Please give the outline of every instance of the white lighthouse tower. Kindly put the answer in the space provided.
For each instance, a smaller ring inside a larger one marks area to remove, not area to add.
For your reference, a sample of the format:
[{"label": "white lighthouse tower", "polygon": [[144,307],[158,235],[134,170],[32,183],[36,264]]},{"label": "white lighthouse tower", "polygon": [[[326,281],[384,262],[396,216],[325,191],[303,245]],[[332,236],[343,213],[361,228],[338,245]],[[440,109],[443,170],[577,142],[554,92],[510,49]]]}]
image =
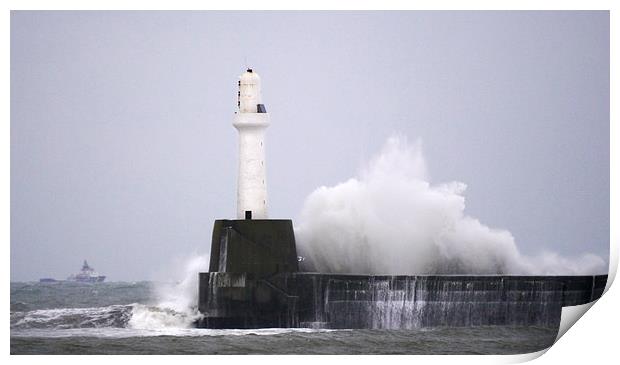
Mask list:
[{"label": "white lighthouse tower", "polygon": [[237,199],[237,219],[267,219],[267,197],[266,182],[265,149],[264,137],[266,129],[269,125],[269,116],[261,101],[260,76],[251,69],[247,69],[239,78],[238,84],[239,88],[238,95],[238,110],[235,114],[233,124],[239,133],[239,165]]}]

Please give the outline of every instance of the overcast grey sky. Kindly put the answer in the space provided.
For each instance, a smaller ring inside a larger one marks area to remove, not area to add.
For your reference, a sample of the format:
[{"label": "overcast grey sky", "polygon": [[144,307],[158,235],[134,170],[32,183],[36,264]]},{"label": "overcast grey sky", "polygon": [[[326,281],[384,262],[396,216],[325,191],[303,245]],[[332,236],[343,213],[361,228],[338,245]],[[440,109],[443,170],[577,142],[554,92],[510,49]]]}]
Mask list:
[{"label": "overcast grey sky", "polygon": [[270,214],[273,218],[296,218],[307,195],[320,185],[333,185],[354,176],[362,164],[375,153],[392,133],[401,133],[413,140],[421,137],[433,184],[455,180],[467,183],[466,212],[487,225],[511,230],[522,253],[534,254],[546,248],[567,256],[590,252],[608,258],[609,241],[609,12],[94,12],[11,12],[11,280],[36,280],[41,277],[65,277],[78,270],[84,257],[111,280],[160,279],[179,258],[209,251],[213,219],[234,217],[236,200],[237,132],[231,125],[236,103],[236,81],[247,63],[263,77],[263,98],[273,122],[267,133],[267,159]]}]

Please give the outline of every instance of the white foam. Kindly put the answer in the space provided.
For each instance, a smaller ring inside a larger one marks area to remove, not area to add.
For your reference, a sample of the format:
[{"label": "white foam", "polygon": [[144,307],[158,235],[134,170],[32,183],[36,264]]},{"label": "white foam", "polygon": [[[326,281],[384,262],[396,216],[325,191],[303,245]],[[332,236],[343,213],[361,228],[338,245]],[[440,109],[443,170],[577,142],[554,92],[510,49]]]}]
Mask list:
[{"label": "white foam", "polygon": [[150,306],[139,304],[134,304],[131,313],[131,317],[128,322],[127,327],[135,329],[148,329],[171,328],[189,328],[198,315],[198,314],[182,312],[178,312],[169,308],[163,307]]},{"label": "white foam", "polygon": [[174,328],[181,329],[187,329],[192,327],[194,322],[202,316],[197,310],[198,298],[198,272],[208,271],[208,255],[194,255],[178,263],[170,265],[172,271],[165,274],[168,279],[173,279],[173,283],[165,282],[157,284],[155,288],[155,299],[152,306],[139,304],[133,306],[132,316],[127,326],[134,329],[156,329],[163,328],[170,329]]},{"label": "white foam", "polygon": [[15,331],[11,331],[11,337],[46,337],[53,338],[76,337],[117,338],[167,336],[184,337],[246,336],[246,335],[269,336],[290,333],[314,333],[340,331],[347,331],[345,330],[313,329],[301,328],[290,329],[272,328],[247,330],[237,329],[209,329],[187,328],[175,328],[171,327],[167,328],[138,329],[134,328],[117,328],[108,327],[104,328],[55,329],[32,329]]},{"label": "white foam", "polygon": [[113,305],[104,307],[70,308],[47,309],[37,310],[26,312],[11,312],[11,329],[30,328],[45,328],[62,329],[92,327],[104,327],[123,326],[131,314],[131,306],[121,305]]},{"label": "white foam", "polygon": [[300,253],[308,258],[319,272],[378,274],[539,274],[550,275],[595,274],[606,273],[607,267],[604,260],[596,255],[588,254],[573,258],[563,257],[556,253],[546,252],[531,258],[520,253],[511,233],[507,230],[491,228],[465,213],[464,183],[454,182],[434,185],[430,183],[420,142],[410,145],[405,137],[391,137],[382,150],[358,176],[332,187],[319,187],[306,198],[296,229],[296,237]]}]

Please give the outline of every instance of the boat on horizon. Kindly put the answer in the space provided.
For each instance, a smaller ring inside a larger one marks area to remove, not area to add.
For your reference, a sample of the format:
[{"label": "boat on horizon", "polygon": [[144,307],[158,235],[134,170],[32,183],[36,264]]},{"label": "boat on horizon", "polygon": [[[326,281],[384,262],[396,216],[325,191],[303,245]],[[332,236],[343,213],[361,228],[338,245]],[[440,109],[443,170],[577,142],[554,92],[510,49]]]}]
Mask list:
[{"label": "boat on horizon", "polygon": [[[66,280],[70,282],[91,283],[95,283],[104,282],[106,276],[100,275],[90,266],[88,265],[87,260],[84,260],[82,268],[79,273],[70,275]],[[42,283],[48,283],[61,282],[64,280],[59,280],[51,278],[41,278],[39,281]]]},{"label": "boat on horizon", "polygon": [[76,274],[70,275],[67,279],[67,281],[80,282],[87,282],[91,283],[98,282],[102,282],[105,280],[106,276],[99,275],[93,268],[89,266],[86,260],[84,260],[82,268],[80,272]]}]

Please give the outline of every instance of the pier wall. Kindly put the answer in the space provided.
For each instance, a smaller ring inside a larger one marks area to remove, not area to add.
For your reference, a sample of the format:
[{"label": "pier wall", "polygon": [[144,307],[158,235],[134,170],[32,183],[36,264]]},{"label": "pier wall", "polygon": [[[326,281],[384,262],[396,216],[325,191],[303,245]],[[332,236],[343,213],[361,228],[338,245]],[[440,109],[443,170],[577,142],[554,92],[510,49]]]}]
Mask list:
[{"label": "pier wall", "polygon": [[203,316],[196,324],[200,327],[217,328],[245,328],[286,327],[407,329],[443,326],[457,327],[501,325],[555,327],[559,325],[562,307],[588,303],[599,298],[605,287],[607,276],[470,276],[448,275],[416,276],[345,275],[339,274],[299,272],[294,232],[291,220],[251,219],[215,220],[211,248],[210,273],[199,273],[199,309]]},{"label": "pier wall", "polygon": [[455,327],[501,325],[555,327],[559,325],[562,307],[583,304],[597,299],[602,295],[607,279],[607,275],[597,276],[371,276],[288,272],[265,276],[252,273],[234,273],[212,272],[200,273],[199,308],[205,317],[197,322],[198,327],[220,328],[304,327],[321,328],[365,328],[406,329],[445,326]]}]

